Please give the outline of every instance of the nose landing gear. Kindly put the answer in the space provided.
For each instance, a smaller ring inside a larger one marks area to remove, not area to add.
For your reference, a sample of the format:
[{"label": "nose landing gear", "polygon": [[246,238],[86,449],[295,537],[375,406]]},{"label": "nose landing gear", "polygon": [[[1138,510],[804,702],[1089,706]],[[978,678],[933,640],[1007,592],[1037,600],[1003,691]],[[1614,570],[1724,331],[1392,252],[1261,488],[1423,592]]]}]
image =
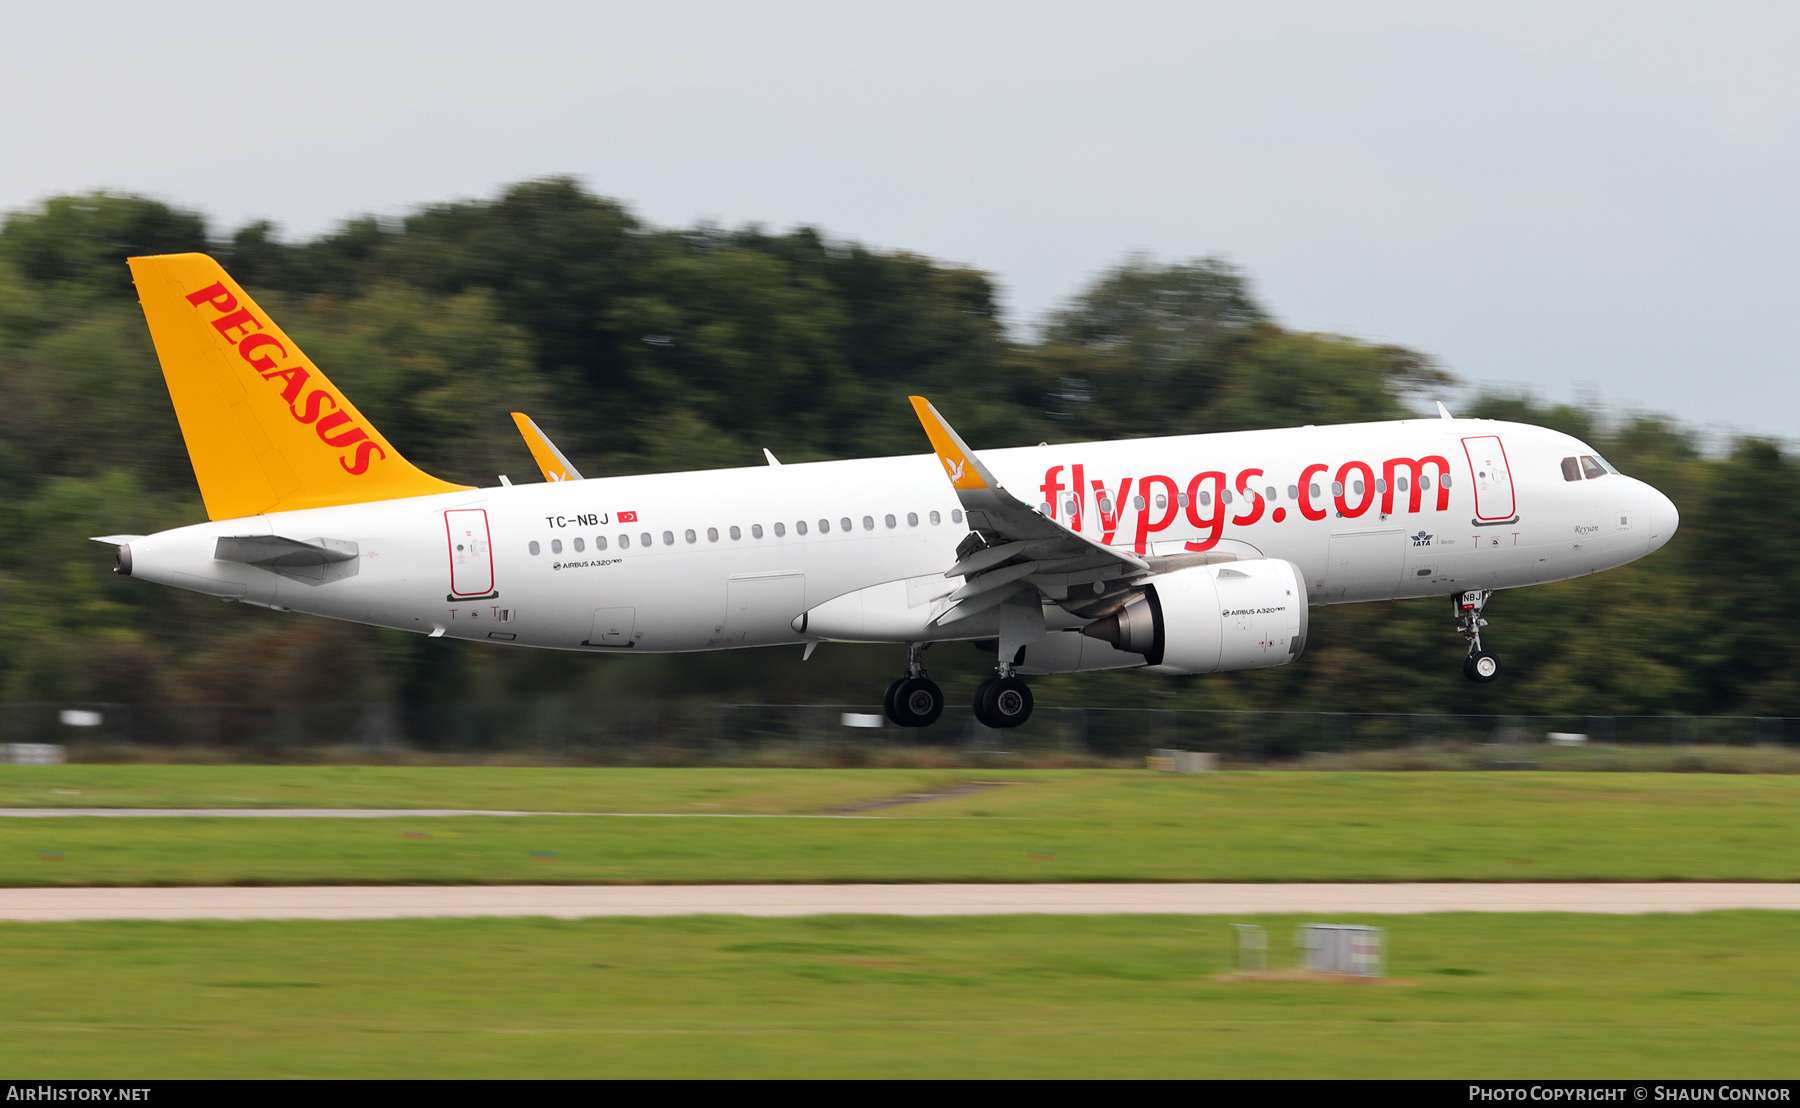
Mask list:
[{"label": "nose landing gear", "polygon": [[1488,624],[1480,615],[1492,594],[1491,590],[1468,590],[1454,595],[1452,599],[1457,621],[1457,630],[1469,641],[1469,650],[1463,665],[1464,676],[1470,681],[1480,683],[1492,682],[1500,675],[1501,667],[1498,657],[1482,646],[1480,629]]},{"label": "nose landing gear", "polygon": [[930,643],[916,643],[909,646],[908,674],[891,683],[884,697],[883,704],[884,713],[891,722],[902,727],[926,727],[938,719],[944,707],[944,697],[938,685],[926,677],[921,656]]}]

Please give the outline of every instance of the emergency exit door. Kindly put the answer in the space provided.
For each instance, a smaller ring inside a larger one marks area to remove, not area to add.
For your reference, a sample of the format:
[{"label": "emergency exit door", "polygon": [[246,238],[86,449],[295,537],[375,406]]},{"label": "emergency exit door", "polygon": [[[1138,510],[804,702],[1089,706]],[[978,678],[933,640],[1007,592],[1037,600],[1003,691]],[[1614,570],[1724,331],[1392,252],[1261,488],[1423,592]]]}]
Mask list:
[{"label": "emergency exit door", "polygon": [[1506,522],[1514,520],[1517,513],[1513,484],[1503,444],[1498,436],[1473,436],[1462,440],[1470,466],[1477,522]]},{"label": "emergency exit door", "polygon": [[495,597],[493,561],[487,514],[483,509],[446,510],[445,515],[451,581],[448,599],[455,600]]}]

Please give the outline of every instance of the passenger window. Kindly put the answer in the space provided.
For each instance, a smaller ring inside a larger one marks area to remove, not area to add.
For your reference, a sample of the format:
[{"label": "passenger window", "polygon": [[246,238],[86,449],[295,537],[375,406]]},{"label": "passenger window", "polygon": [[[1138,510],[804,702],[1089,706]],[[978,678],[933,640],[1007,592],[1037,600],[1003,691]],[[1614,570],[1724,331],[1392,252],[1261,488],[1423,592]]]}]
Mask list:
[{"label": "passenger window", "polygon": [[621,549],[628,549],[631,544],[629,535],[625,534],[618,535],[618,542]]},{"label": "passenger window", "polygon": [[1583,471],[1588,479],[1595,479],[1606,475],[1607,471],[1593,456],[1581,456],[1581,463]]},{"label": "passenger window", "polygon": [[646,548],[653,546],[653,538],[651,534],[646,532],[640,534],[640,545]]},{"label": "passenger window", "polygon": [[1223,503],[1228,505],[1234,502],[1234,496],[1231,490],[1221,490],[1220,498]]},{"label": "passenger window", "polygon": [[1186,493],[1178,494],[1178,507],[1185,508],[1189,506],[1189,499]]},{"label": "passenger window", "polygon": [[1155,498],[1155,505],[1159,510],[1167,508],[1167,497],[1163,494],[1158,494]]},{"label": "passenger window", "polygon": [[734,541],[740,540],[742,536],[741,530],[738,526],[734,525],[729,528],[729,537]]},{"label": "passenger window", "polygon": [[533,556],[538,556],[541,551],[540,543],[534,540],[528,543],[528,547],[529,553]]},{"label": "passenger window", "polygon": [[[751,534],[754,539],[759,539],[763,537],[763,527],[758,523],[757,525],[752,525]],[[734,527],[734,538],[736,536]]]},{"label": "passenger window", "polygon": [[1321,490],[1318,483],[1313,482],[1308,485],[1309,497],[1316,498],[1321,495]]},{"label": "passenger window", "polygon": [[1203,490],[1198,493],[1199,502],[1201,506],[1210,506],[1212,499],[1212,493]]},{"label": "passenger window", "polygon": [[596,536],[594,543],[595,551],[605,551],[608,547],[608,541],[605,536]]},{"label": "passenger window", "polygon": [[1561,469],[1565,481],[1573,482],[1582,480],[1581,468],[1578,460],[1574,455],[1561,460]]},{"label": "passenger window", "polygon": [[1376,484],[1376,489],[1378,493],[1386,494],[1388,492],[1388,488],[1385,479],[1377,479]]},{"label": "passenger window", "polygon": [[906,519],[909,527],[915,527],[919,525],[919,518],[917,514],[908,512]]},{"label": "passenger window", "polygon": [[1344,493],[1344,488],[1341,482],[1334,481],[1331,486],[1333,496],[1342,496]]},{"label": "passenger window", "polygon": [[1277,489],[1273,487],[1268,487],[1265,489],[1266,499],[1272,502],[1277,499]]},{"label": "passenger window", "polygon": [[840,521],[840,528],[843,532],[848,533],[852,530],[852,520],[848,517],[843,517]]},{"label": "passenger window", "polygon": [[686,529],[684,535],[685,541],[690,544],[697,542],[697,535],[694,529]]},{"label": "passenger window", "polygon": [[928,517],[931,524],[935,526],[941,523],[940,513],[935,510],[930,512]]},{"label": "passenger window", "polygon": [[1403,476],[1397,479],[1397,487],[1398,491],[1403,492],[1409,491],[1409,482],[1407,478]]},{"label": "passenger window", "polygon": [[778,522],[773,525],[773,530],[775,537],[785,537],[785,524]]},{"label": "passenger window", "polygon": [[803,521],[797,521],[795,530],[797,535],[803,536],[808,533],[808,527],[807,522]]},{"label": "passenger window", "polygon": [[889,514],[884,517],[885,526],[889,529],[893,529],[897,527],[897,521],[895,515]]},{"label": "passenger window", "polygon": [[830,523],[828,519],[821,518],[818,522],[819,530],[821,534],[826,534],[830,532]]},{"label": "passenger window", "polygon": [[674,545],[674,538],[673,533],[669,531],[665,531],[662,536],[664,544],[668,546]]},{"label": "passenger window", "polygon": [[1297,500],[1299,496],[1298,485],[1289,485],[1287,491],[1287,495],[1290,500]]},{"label": "passenger window", "polygon": [[953,509],[951,514],[952,522],[955,523],[959,523],[963,522],[963,512],[959,509]]},{"label": "passenger window", "polygon": [[1141,496],[1135,496],[1132,500],[1132,505],[1134,509],[1141,512],[1145,509],[1145,499]]},{"label": "passenger window", "polygon": [[563,549],[563,545],[560,539],[552,539],[550,545],[552,554],[560,554]]},{"label": "passenger window", "polygon": [[1353,482],[1353,491],[1355,495],[1360,496],[1364,495],[1364,484],[1361,480]]},{"label": "passenger window", "polygon": [[719,533],[716,527],[708,527],[707,532],[708,542],[717,542],[719,538]]},{"label": "passenger window", "polygon": [[585,548],[585,544],[583,539],[578,537],[574,539],[572,543],[574,552],[581,553]]},{"label": "passenger window", "polygon": [[863,519],[863,525],[865,530],[874,530],[874,521],[872,516],[865,516]]},{"label": "passenger window", "polygon": [[1452,484],[1450,475],[1445,474],[1441,476],[1439,483],[1441,488],[1449,489]]}]

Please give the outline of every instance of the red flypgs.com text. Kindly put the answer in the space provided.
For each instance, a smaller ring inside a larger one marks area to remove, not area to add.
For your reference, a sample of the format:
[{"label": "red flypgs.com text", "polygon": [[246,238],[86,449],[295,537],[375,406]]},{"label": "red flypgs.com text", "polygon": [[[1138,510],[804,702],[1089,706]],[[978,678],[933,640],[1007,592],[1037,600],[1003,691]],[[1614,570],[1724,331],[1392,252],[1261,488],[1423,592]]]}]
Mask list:
[{"label": "red flypgs.com text", "polygon": [[[1261,468],[1243,468],[1232,481],[1225,471],[1202,471],[1183,483],[1162,474],[1121,478],[1116,489],[1108,490],[1105,480],[1088,478],[1083,464],[1049,467],[1040,488],[1052,519],[1063,519],[1072,530],[1081,531],[1091,493],[1103,543],[1111,546],[1133,493],[1144,505],[1135,511],[1135,553],[1144,554],[1151,536],[1170,528],[1182,515],[1202,537],[1184,544],[1188,551],[1206,551],[1218,543],[1227,524],[1249,527],[1265,517],[1278,524],[1287,518],[1286,506],[1269,507],[1266,491],[1277,486]],[[1343,518],[1358,518],[1378,505],[1381,515],[1394,514],[1397,493],[1404,495],[1407,512],[1426,510],[1425,493],[1434,493],[1435,505],[1427,510],[1442,512],[1449,510],[1449,461],[1439,454],[1415,458],[1391,458],[1375,466],[1363,461],[1347,461],[1335,468],[1322,462],[1305,466],[1287,494],[1305,520],[1325,520],[1328,504]]]},{"label": "red flypgs.com text", "polygon": [[264,332],[266,324],[240,305],[236,297],[219,282],[187,295],[186,299],[194,306],[208,305],[221,314],[209,322],[265,381],[282,383],[281,397],[295,421],[312,426],[320,439],[331,448],[347,451],[339,455],[338,462],[353,477],[367,473],[374,459],[387,457],[381,445],[371,440],[368,433],[355,425],[343,399],[322,387],[306,388],[314,373],[300,364],[283,366],[278,359],[290,358],[289,351],[274,337]]}]

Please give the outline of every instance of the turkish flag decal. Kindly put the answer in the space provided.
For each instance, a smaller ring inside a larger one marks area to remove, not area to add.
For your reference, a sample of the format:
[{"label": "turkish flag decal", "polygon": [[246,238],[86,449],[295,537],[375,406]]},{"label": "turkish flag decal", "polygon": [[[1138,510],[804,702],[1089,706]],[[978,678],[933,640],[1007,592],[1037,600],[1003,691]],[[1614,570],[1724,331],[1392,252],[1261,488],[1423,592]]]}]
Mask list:
[{"label": "turkish flag decal", "polygon": [[618,521],[622,523],[635,523],[638,521],[637,512],[633,511],[623,511],[618,513]]}]

